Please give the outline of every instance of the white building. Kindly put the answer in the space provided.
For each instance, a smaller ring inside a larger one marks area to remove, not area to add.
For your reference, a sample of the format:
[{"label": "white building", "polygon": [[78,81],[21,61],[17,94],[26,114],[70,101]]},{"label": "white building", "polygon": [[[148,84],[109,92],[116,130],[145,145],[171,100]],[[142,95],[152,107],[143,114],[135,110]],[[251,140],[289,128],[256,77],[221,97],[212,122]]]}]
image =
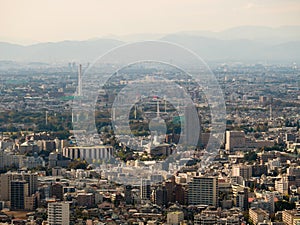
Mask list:
[{"label": "white building", "polygon": [[100,145],[98,146],[83,146],[67,147],[63,149],[63,156],[67,157],[71,159],[79,159],[77,158],[83,159],[90,163],[96,163],[101,160],[108,160],[112,158],[113,156],[113,147],[111,146]]},{"label": "white building", "polygon": [[69,207],[69,203],[65,202],[50,202],[52,203],[48,203],[48,224],[51,225],[69,225],[70,216]]},{"label": "white building", "polygon": [[245,148],[245,142],[246,140],[244,131],[226,131],[226,137],[225,150],[229,151],[233,151],[238,149],[241,148]]},{"label": "white building", "polygon": [[193,177],[193,181],[188,184],[188,201],[189,205],[208,205],[217,207],[218,205],[218,178],[216,177],[204,176],[200,177]]}]

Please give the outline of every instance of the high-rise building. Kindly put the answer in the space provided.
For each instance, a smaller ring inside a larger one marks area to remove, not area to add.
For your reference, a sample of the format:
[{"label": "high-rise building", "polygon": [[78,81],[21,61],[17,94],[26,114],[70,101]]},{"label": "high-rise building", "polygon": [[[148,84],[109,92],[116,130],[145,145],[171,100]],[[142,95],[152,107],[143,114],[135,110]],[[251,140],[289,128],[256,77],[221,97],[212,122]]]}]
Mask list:
[{"label": "high-rise building", "polygon": [[275,200],[275,196],[274,192],[267,191],[266,193],[266,197],[267,207],[269,213],[274,213],[275,211],[275,203],[274,198]]},{"label": "high-rise building", "polygon": [[154,203],[160,206],[167,206],[167,190],[165,186],[159,185],[154,191],[154,195],[153,197]]},{"label": "high-rise building", "polygon": [[141,179],[140,192],[140,196],[142,200],[148,200],[150,199],[151,191],[151,183],[149,179]]},{"label": "high-rise building", "polygon": [[82,66],[83,65],[79,64],[78,71],[78,92],[77,90],[78,96],[80,96],[82,95]]},{"label": "high-rise building", "polygon": [[0,177],[0,191],[1,189],[0,196],[0,200],[3,201],[9,201],[10,199],[10,192],[11,188],[10,188],[12,179],[13,180],[25,180],[28,184],[28,196],[35,194],[38,189],[38,177],[36,173],[27,173],[21,172],[23,173],[13,172],[7,172],[9,173],[1,174]]},{"label": "high-rise building", "polygon": [[218,181],[217,177],[207,176],[204,176],[200,177],[194,177],[190,183],[188,185],[188,204],[191,205],[208,205],[217,207],[218,205]]},{"label": "high-rise building", "polygon": [[48,212],[47,210],[48,216],[48,224],[51,225],[69,225],[70,216],[69,207],[69,203],[65,202],[50,202],[52,203],[48,203]]},{"label": "high-rise building", "polygon": [[38,175],[35,173],[25,173],[21,175],[23,176],[22,177],[28,184],[28,194],[30,195],[35,194],[38,189]]},{"label": "high-rise building", "polygon": [[171,203],[175,202],[174,189],[176,184],[175,179],[175,177],[173,176],[171,177],[170,178],[170,179],[165,182],[165,186],[167,191],[167,200],[170,204]]},{"label": "high-rise building", "polygon": [[238,150],[240,148],[244,148],[246,140],[245,139],[245,135],[244,131],[226,131],[226,135],[225,150],[230,151]]},{"label": "high-rise building", "polygon": [[25,198],[28,197],[28,183],[24,180],[12,180],[10,186],[10,191],[11,209],[14,210],[24,210],[25,208]]},{"label": "high-rise building", "polygon": [[201,124],[200,118],[198,115],[198,113],[194,105],[192,104],[188,104],[184,109],[184,144],[187,146],[192,146],[190,147],[196,146],[201,138]]},{"label": "high-rise building", "polygon": [[125,194],[125,200],[126,204],[131,205],[129,204],[133,204],[132,190],[132,186],[130,185],[126,185],[125,188],[125,192],[124,190]]}]

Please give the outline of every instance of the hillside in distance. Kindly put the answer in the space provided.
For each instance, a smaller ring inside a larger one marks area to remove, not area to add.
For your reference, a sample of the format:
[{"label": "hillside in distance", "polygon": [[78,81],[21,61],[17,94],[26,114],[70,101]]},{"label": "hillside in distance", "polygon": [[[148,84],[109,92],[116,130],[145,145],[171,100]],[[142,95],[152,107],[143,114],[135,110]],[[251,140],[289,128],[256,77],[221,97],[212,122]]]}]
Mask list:
[{"label": "hillside in distance", "polygon": [[[220,32],[200,31],[188,31],[160,36],[157,40],[172,42],[183,46],[195,52],[203,59],[209,61],[230,61],[253,62],[281,62],[285,63],[294,62],[300,62],[300,27],[285,27],[275,28],[247,26],[228,29]],[[66,41],[50,43],[42,43],[26,46],[0,42],[0,60],[5,60],[31,62],[69,62],[73,61],[90,62],[113,48],[128,42],[130,37],[126,36],[126,40],[122,40],[122,36],[113,36],[118,39],[103,38],[81,41]],[[147,34],[138,36],[145,38]],[[152,34],[148,37],[154,37]]]}]

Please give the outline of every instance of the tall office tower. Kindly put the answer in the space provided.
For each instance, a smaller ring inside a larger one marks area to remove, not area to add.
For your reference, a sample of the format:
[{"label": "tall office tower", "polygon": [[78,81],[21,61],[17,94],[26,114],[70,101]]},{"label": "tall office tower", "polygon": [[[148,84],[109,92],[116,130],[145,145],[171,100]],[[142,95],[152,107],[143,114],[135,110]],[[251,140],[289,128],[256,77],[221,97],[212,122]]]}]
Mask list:
[{"label": "tall office tower", "polygon": [[10,191],[11,209],[14,210],[24,210],[25,208],[25,198],[28,197],[28,183],[24,180],[13,180],[12,182],[11,180]]},{"label": "tall office tower", "polygon": [[186,203],[186,191],[182,185],[180,184],[176,184],[176,185],[173,191],[174,193],[174,198],[175,202],[177,202],[182,205],[185,205]]},{"label": "tall office tower", "polygon": [[82,95],[82,66],[83,65],[79,64],[78,71],[78,94],[77,92],[78,96],[80,96]]},{"label": "tall office tower", "polygon": [[38,181],[37,174],[33,173],[27,173],[7,172],[9,173],[1,174],[0,177],[0,191],[1,189],[0,196],[0,200],[3,201],[9,201],[10,199],[10,192],[11,188],[10,188],[12,179],[13,180],[25,180],[28,184],[28,194],[30,197],[33,193],[34,195],[38,189]]},{"label": "tall office tower", "polygon": [[36,193],[37,190],[38,192],[38,175],[35,173],[26,173],[22,174],[22,179],[24,179],[28,184],[28,195],[31,195]]},{"label": "tall office tower", "polygon": [[244,148],[245,146],[245,135],[244,131],[226,131],[226,137],[225,150],[230,151],[238,150],[240,148]]},{"label": "tall office tower", "polygon": [[167,206],[168,201],[167,200],[167,191],[165,186],[159,185],[154,191],[154,203],[160,206]]},{"label": "tall office tower", "polygon": [[252,166],[248,165],[240,164],[236,165],[233,165],[232,170],[232,176],[240,176],[244,178],[244,180],[249,180],[252,176]]},{"label": "tall office tower", "polygon": [[274,202],[275,197],[275,193],[273,192],[267,191],[266,194],[266,200],[269,213],[274,213],[275,211],[275,200]]},{"label": "tall office tower", "polygon": [[165,182],[165,186],[167,191],[167,202],[172,203],[178,202],[179,203],[183,205],[186,203],[185,198],[186,196],[185,191],[182,185],[175,182],[175,178],[176,177],[172,176]]},{"label": "tall office tower", "polygon": [[197,110],[193,104],[188,104],[184,109],[184,144],[185,144],[187,148],[188,146],[195,147],[195,145],[197,145],[199,140],[201,136],[201,126],[200,121]]},{"label": "tall office tower", "polygon": [[48,203],[48,211],[47,209],[48,217],[48,224],[51,225],[69,225],[70,216],[69,207],[69,203],[65,202],[50,202],[52,203]]},{"label": "tall office tower", "polygon": [[126,185],[125,188],[125,192],[124,190],[125,194],[125,200],[126,204],[130,205],[133,204],[132,188],[132,186],[130,185]]},{"label": "tall office tower", "polygon": [[150,199],[151,191],[151,183],[149,179],[141,179],[140,192],[140,196],[142,200],[148,200]]},{"label": "tall office tower", "polygon": [[217,207],[218,205],[218,178],[216,177],[207,176],[204,176],[200,177],[194,177],[190,183],[188,185],[188,204],[191,205],[208,205]]},{"label": "tall office tower", "polygon": [[176,177],[172,176],[165,182],[165,186],[167,191],[167,200],[170,204],[171,203],[175,202],[174,189],[176,185],[175,178]]}]

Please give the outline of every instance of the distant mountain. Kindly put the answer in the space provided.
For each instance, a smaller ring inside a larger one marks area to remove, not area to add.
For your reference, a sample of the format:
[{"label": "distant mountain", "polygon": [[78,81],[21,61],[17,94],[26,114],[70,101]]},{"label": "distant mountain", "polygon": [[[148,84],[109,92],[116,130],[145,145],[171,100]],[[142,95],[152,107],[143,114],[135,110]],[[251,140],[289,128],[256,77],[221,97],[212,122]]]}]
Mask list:
[{"label": "distant mountain", "polygon": [[113,48],[124,43],[118,40],[106,39],[96,39],[98,40],[78,41],[67,41],[52,43],[41,43],[33,45],[25,46],[0,42],[0,60],[6,60],[29,61],[45,62],[66,61],[91,61]]},{"label": "distant mountain", "polygon": [[284,26],[277,28],[273,28],[261,26],[239,26],[241,27],[236,27],[224,30],[219,32],[203,31],[185,31],[177,33],[182,34],[189,35],[205,37],[221,39],[222,40],[229,40],[244,39],[267,43],[279,44],[280,43],[292,41],[300,41],[300,26]]},{"label": "distant mountain", "polygon": [[186,47],[192,50],[205,60],[222,61],[246,61],[283,62],[300,62],[300,41],[296,41],[279,44],[268,44],[257,41],[248,40],[244,39],[232,40],[221,40],[213,38],[207,38],[196,36],[181,34],[174,34],[172,35],[168,35],[161,39],[165,41],[173,42]]},{"label": "distant mountain", "polygon": [[[253,62],[257,61],[270,62],[296,62],[300,63],[300,26],[275,28],[263,27],[248,26],[229,29],[220,32],[200,31],[188,31],[171,34],[161,37],[161,35],[150,34],[148,39],[146,34],[126,36],[126,40],[143,38],[147,40],[152,37],[160,38],[159,40],[177,43],[195,52],[205,60],[216,61],[238,61]],[[102,38],[83,41],[65,41],[53,43],[42,43],[33,45],[25,46],[0,42],[0,60],[22,61],[33,62],[68,62],[73,61],[90,62],[111,49],[125,43],[124,41],[108,38]]]}]

